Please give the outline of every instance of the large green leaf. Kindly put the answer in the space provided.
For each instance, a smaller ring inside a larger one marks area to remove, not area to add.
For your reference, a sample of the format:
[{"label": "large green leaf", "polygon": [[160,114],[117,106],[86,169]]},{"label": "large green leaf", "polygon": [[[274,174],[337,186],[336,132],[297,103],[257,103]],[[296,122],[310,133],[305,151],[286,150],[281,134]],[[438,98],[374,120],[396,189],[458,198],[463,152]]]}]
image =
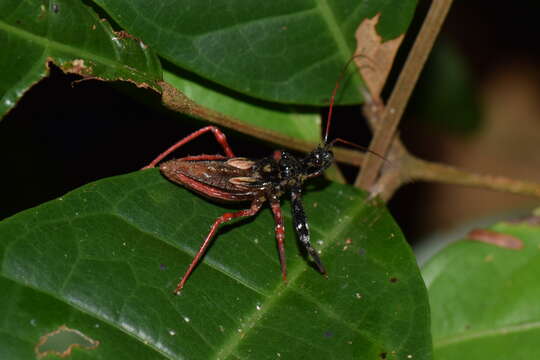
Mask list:
[{"label": "large green leaf", "polygon": [[[342,67],[356,49],[354,32],[362,20],[381,14],[378,31],[385,41],[396,37],[405,32],[412,18],[417,0],[345,0],[323,1],[301,0],[259,1],[225,0],[163,0],[156,3],[145,0],[94,0],[123,27],[149,44],[162,56],[180,67],[191,71],[215,82],[252,96],[272,101],[301,104],[326,105]],[[351,91],[338,99],[344,103],[359,102],[358,88],[361,83],[356,77],[344,85]]]},{"label": "large green leaf", "polygon": [[165,180],[153,169],[91,183],[55,200],[16,215],[0,223],[1,284],[0,303],[0,357],[5,358],[33,358],[33,349],[40,337],[65,325],[100,343],[93,349],[75,349],[73,354],[89,359],[173,359],[295,359],[303,357],[314,359],[431,359],[431,343],[426,292],[413,256],[400,231],[384,207],[365,203],[363,194],[350,187],[332,184],[323,189],[308,189],[305,201],[314,241],[329,272],[329,279],[324,278],[301,257],[292,231],[289,202],[283,202],[288,236],[286,243],[289,272],[289,283],[282,283],[275,245],[271,212],[266,208],[254,219],[222,227],[217,238],[179,297],[171,295],[176,283],[197,250],[211,223],[224,209]]},{"label": "large green leaf", "polygon": [[0,41],[2,48],[0,55],[0,117],[10,110],[30,87],[48,74],[48,63],[51,62],[68,72],[76,73],[86,77],[108,80],[121,80],[132,81],[138,86],[148,86],[158,90],[156,80],[161,79],[161,70],[159,61],[153,52],[139,40],[122,33],[114,33],[109,24],[99,19],[92,9],[84,5],[82,1],[62,0],[47,1],[37,0],[16,1],[10,0],[0,0]]},{"label": "large green leaf", "polygon": [[519,250],[504,248],[476,241],[464,240],[453,244],[436,255],[424,268],[423,272],[429,294],[432,311],[432,326],[435,355],[436,360],[453,359],[495,360],[500,359],[535,359],[540,357],[538,342],[540,334],[540,309],[538,302],[540,291],[538,284],[540,277],[540,227],[529,223],[501,223],[492,227],[491,238],[495,239],[507,236],[512,236],[523,244],[523,248]]}]

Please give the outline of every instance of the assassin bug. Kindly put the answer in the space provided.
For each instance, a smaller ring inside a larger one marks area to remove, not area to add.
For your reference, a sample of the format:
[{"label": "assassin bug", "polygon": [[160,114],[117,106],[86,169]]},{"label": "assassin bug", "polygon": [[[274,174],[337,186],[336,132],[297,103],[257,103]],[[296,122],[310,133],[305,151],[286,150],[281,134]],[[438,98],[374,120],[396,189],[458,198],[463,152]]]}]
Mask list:
[{"label": "assassin bug", "polygon": [[282,276],[285,282],[287,271],[284,246],[285,232],[280,204],[280,196],[290,192],[294,227],[299,239],[315,263],[320,273],[326,276],[327,272],[317,252],[310,243],[310,233],[304,209],[301,200],[303,183],[308,179],[318,176],[333,163],[334,157],[331,149],[336,142],[355,145],[338,138],[328,142],[328,136],[335,96],[339,85],[339,79],[332,94],[324,140],[321,144],[303,158],[297,158],[287,151],[275,150],[271,156],[256,160],[243,157],[236,157],[230,147],[223,132],[214,126],[208,126],[194,132],[176,143],[161,154],[143,169],[153,168],[168,155],[183,145],[207,132],[211,132],[224,150],[225,155],[197,155],[166,161],[159,165],[160,172],[170,180],[211,199],[230,202],[252,202],[249,209],[226,213],[216,219],[197,253],[174,291],[178,295],[210,244],[220,225],[235,218],[253,216],[260,210],[265,201],[269,202],[275,221],[275,230]]}]

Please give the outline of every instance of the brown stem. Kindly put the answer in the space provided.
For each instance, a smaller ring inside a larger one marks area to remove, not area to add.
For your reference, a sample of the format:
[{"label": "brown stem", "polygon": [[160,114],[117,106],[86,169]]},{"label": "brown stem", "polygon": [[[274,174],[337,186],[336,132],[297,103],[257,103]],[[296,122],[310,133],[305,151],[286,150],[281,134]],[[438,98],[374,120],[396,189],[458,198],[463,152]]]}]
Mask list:
[{"label": "brown stem", "polygon": [[272,142],[276,144],[286,146],[301,151],[310,151],[314,148],[311,143],[288,137],[279,133],[269,130],[245,124],[239,120],[203,106],[192,100],[179,90],[166,82],[163,81],[159,84],[162,88],[162,103],[171,110],[206,120],[212,123],[225,127],[236,130],[242,133]]},{"label": "brown stem", "polygon": [[[435,40],[452,3],[452,0],[433,0],[422,26],[390,97],[380,122],[375,130],[375,134],[370,146],[370,150],[376,153],[386,155],[395,134],[398,125],[410,96]],[[374,183],[382,165],[382,160],[377,157],[368,155],[363,166],[363,170],[357,178],[355,182],[355,186],[368,190]]]},{"label": "brown stem", "polygon": [[409,153],[398,138],[394,142],[392,148],[392,158],[385,168],[383,168],[382,175],[370,190],[372,196],[378,195],[385,201],[389,200],[397,189],[404,184],[413,181],[426,181],[460,185],[471,187],[476,187],[540,198],[540,184],[536,183],[517,180],[501,176],[496,176],[485,174],[479,174],[460,169],[444,164],[426,161],[415,157]]},{"label": "brown stem", "polygon": [[462,185],[474,187],[479,187],[499,191],[528,196],[540,197],[540,184],[531,182],[517,180],[505,177],[474,173],[459,169],[448,165],[426,161],[413,157],[409,155],[407,167],[410,177],[414,179],[428,181]]},{"label": "brown stem", "polygon": [[[193,101],[180,91],[166,82],[163,81],[159,84],[162,88],[162,101],[165,106],[174,111],[203,119],[215,124],[232,129],[245,134],[291,149],[304,152],[310,152],[318,145],[286,136],[277,132],[246,124],[235,118],[220,113],[214,110],[205,107]],[[354,150],[337,147],[333,149],[337,161],[356,166],[361,166],[364,160],[364,153]]]},{"label": "brown stem", "polygon": [[[432,181],[480,187],[519,194],[540,197],[540,184],[529,183],[496,176],[474,174],[445,165],[424,161],[411,156],[402,145],[400,139],[396,138],[388,161],[389,167],[376,185],[370,189],[375,194],[380,194],[383,199],[388,200],[397,188],[404,183],[417,180]],[[238,120],[201,106],[167,83],[163,82],[159,85],[163,88],[163,103],[170,109],[193,116],[200,117],[219,125],[231,128],[243,133],[290,148],[301,151],[310,151],[317,145],[310,143],[293,139],[275,132],[247,125]],[[358,151],[337,147],[333,150],[337,160],[341,162],[360,167],[366,155]],[[369,117],[375,119],[380,112],[382,104],[368,104],[367,112]]]}]

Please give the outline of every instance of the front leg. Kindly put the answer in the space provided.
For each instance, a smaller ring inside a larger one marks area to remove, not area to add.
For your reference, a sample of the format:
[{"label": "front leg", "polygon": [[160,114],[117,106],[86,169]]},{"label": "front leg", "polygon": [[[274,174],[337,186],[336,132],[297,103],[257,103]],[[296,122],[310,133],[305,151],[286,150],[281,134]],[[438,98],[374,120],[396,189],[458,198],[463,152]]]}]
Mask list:
[{"label": "front leg", "polygon": [[299,239],[304,246],[322,274],[326,275],[327,273],[325,268],[321,261],[317,252],[311,245],[310,240],[309,228],[301,199],[301,188],[291,189],[292,210],[293,214],[293,219],[294,227],[298,235]]}]

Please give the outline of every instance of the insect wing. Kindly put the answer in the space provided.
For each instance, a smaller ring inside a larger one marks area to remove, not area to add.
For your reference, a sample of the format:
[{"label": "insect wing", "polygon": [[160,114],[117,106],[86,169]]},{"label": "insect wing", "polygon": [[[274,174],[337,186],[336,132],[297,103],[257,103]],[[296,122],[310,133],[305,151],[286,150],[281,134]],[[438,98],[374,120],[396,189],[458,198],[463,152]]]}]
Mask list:
[{"label": "insect wing", "polygon": [[183,185],[197,191],[206,196],[226,200],[246,200],[250,199],[254,192],[262,190],[264,185],[260,180],[255,177],[254,167],[256,162],[246,158],[227,158],[222,160],[187,160],[179,159],[167,161],[160,166],[161,172],[172,181]]}]

